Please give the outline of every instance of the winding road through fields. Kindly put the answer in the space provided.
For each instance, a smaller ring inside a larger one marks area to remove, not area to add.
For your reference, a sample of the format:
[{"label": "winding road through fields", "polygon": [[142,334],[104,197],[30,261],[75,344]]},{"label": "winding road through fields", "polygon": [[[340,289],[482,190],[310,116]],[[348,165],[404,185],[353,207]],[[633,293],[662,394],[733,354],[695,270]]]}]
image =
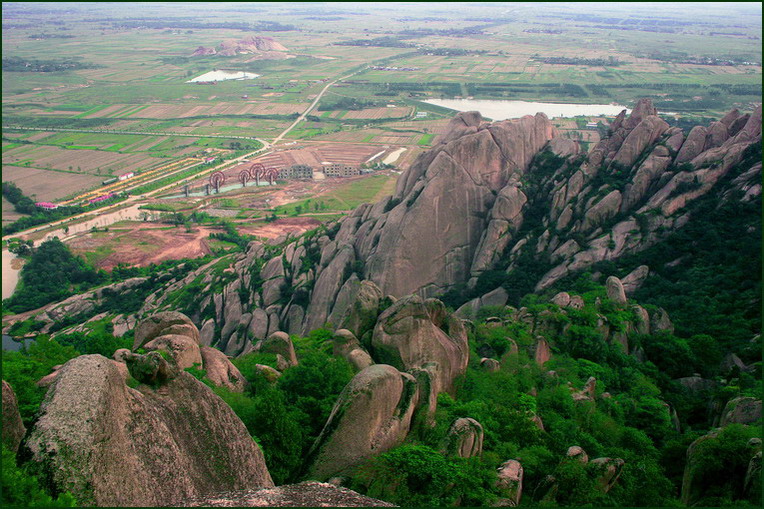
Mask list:
[{"label": "winding road through fields", "polygon": [[[243,136],[203,135],[203,137],[216,138],[257,140],[263,145],[260,149],[212,167],[194,176],[196,178],[206,175],[214,171],[220,171],[232,165],[239,164],[244,160],[272,149],[277,144],[294,128],[301,122],[305,120],[307,116],[317,105],[329,88],[341,81],[349,78],[360,71],[356,71],[350,74],[332,81],[325,86],[308,107],[294,122],[270,143],[260,138]],[[168,185],[137,196],[130,196],[125,200],[116,204],[35,227],[14,234],[2,236],[3,241],[15,238],[28,238],[32,234],[48,230],[49,234],[54,232],[57,227],[92,218],[133,205],[138,201],[167,190],[178,185],[177,181]],[[151,132],[57,128],[10,126],[3,126],[2,129],[13,129],[39,131],[70,132],[99,133],[133,135],[195,137],[201,137],[200,135],[165,132]],[[5,248],[2,253],[9,263],[15,257]],[[12,293],[15,287],[13,283],[12,287],[4,288],[4,299]],[[17,280],[19,275],[15,270],[13,275],[4,274]],[[141,184],[149,183],[164,176],[157,176],[157,178]]]},{"label": "winding road through fields", "polygon": [[359,72],[357,71],[345,76],[337,79],[327,84],[318,95],[311,104],[295,121],[295,122],[279,135],[272,143],[272,145],[276,145],[280,141],[295,127],[301,122],[305,120],[310,111],[316,106],[324,94],[329,88],[338,82],[349,78]]}]

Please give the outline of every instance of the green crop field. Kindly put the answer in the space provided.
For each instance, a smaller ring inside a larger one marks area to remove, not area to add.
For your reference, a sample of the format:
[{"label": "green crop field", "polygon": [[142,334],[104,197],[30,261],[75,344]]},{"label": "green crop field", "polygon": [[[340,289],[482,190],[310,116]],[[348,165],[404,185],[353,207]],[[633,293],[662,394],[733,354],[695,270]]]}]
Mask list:
[{"label": "green crop field", "polygon": [[[338,106],[332,110],[313,109],[311,117],[287,134],[286,140],[427,147],[436,142],[444,124],[435,129],[422,127],[452,117],[455,111],[421,102],[430,99],[462,97],[568,103],[613,103],[630,107],[640,97],[650,97],[660,109],[680,116],[718,118],[733,107],[748,110],[761,99],[761,18],[739,3],[714,14],[663,4],[627,14],[616,4],[597,4],[583,11],[574,4],[552,4],[541,10],[530,4],[471,4],[468,14],[457,4],[430,5],[425,19],[415,5],[336,6],[333,16],[310,4],[295,10],[286,5],[258,4],[256,10],[239,11],[235,3],[210,9],[202,4],[153,4],[139,23],[128,5],[83,4],[56,10],[37,9],[34,5],[3,3],[2,58],[26,61],[77,62],[76,68],[40,73],[3,63],[3,125],[42,128],[73,128],[88,132],[29,132],[4,129],[3,166],[25,166],[56,173],[70,171],[106,176],[202,153],[206,148],[229,149],[231,141],[209,136],[242,136],[272,140],[279,136],[331,81],[347,77],[328,89],[319,103]],[[270,36],[288,49],[282,53],[191,56],[198,47],[217,48],[224,41],[238,41],[250,35]],[[259,74],[256,79],[200,84],[187,81],[217,68]],[[271,32],[234,27],[278,18],[281,28]],[[103,131],[194,135],[199,138],[111,133]],[[68,38],[42,39],[29,36],[43,32]],[[340,198],[331,207],[346,206]]]}]

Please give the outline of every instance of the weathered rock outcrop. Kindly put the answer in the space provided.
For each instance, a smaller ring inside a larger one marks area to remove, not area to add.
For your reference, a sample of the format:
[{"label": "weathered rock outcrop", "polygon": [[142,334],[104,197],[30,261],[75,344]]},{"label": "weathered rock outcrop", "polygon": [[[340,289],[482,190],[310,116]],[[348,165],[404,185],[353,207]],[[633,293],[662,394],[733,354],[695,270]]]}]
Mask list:
[{"label": "weathered rock outcrop", "polygon": [[589,462],[589,458],[586,452],[579,446],[572,446],[568,448],[566,455],[567,457],[575,460],[585,464]]},{"label": "weathered rock outcrop", "polygon": [[246,380],[239,370],[234,366],[225,354],[216,349],[208,347],[201,347],[200,352],[203,365],[207,378],[216,385],[225,387],[234,392],[243,392],[247,384]]},{"label": "weathered rock outcrop", "polygon": [[446,453],[457,457],[467,458],[479,456],[482,452],[484,434],[483,427],[475,420],[471,418],[458,418],[450,427],[447,438]]},{"label": "weathered rock outcrop", "polygon": [[621,305],[625,305],[627,301],[623,284],[622,284],[621,280],[613,276],[609,276],[606,281],[606,289],[608,298],[614,302]]},{"label": "weathered rock outcrop", "polygon": [[649,274],[649,267],[646,265],[641,265],[628,274],[628,275],[621,279],[621,281],[625,295],[630,296],[641,287]]},{"label": "weathered rock outcrop", "polygon": [[186,336],[192,339],[198,345],[200,341],[199,331],[191,320],[185,315],[181,313],[172,311],[167,311],[154,314],[146,318],[139,323],[135,331],[135,337],[133,345],[133,350],[140,348],[152,340],[160,336],[167,335],[177,335]]},{"label": "weathered rock outcrop", "polygon": [[380,309],[380,305],[383,298],[382,292],[373,282],[364,280],[359,282],[357,291],[353,302],[346,310],[343,317],[337,321],[342,328],[349,330],[358,338],[362,337],[366,332],[372,330],[376,322]]},{"label": "weathered rock outcrop", "polygon": [[761,420],[762,416],[762,400],[751,397],[739,397],[731,400],[727,403],[722,413],[721,424],[722,427],[732,423],[747,424],[753,424]]},{"label": "weathered rock outcrop", "polygon": [[308,475],[310,479],[325,480],[369,458],[401,443],[408,432],[419,396],[416,381],[412,376],[401,372],[389,365],[375,364],[358,373],[345,388],[340,395],[323,430],[311,450],[308,461]]},{"label": "weathered rock outcrop", "polygon": [[297,359],[293,344],[288,334],[281,331],[277,331],[268,336],[265,340],[260,341],[255,347],[255,351],[262,353],[269,353],[279,355],[283,357],[289,366],[296,366],[298,362]]},{"label": "weathered rock outcrop", "polygon": [[341,357],[348,361],[357,371],[361,371],[374,363],[371,357],[361,346],[357,338],[351,331],[344,329],[336,330],[333,340],[333,355]]},{"label": "weathered rock outcrop", "polygon": [[149,341],[143,345],[144,349],[148,351],[161,350],[168,352],[172,357],[179,369],[183,369],[202,366],[202,357],[200,351],[199,345],[186,335],[170,334],[164,334]]},{"label": "weathered rock outcrop", "polygon": [[[640,100],[630,115],[620,114],[611,125],[611,135],[601,140],[588,154],[580,154],[572,144],[558,140],[550,122],[544,115],[488,124],[477,112],[460,113],[452,120],[436,146],[420,156],[398,180],[395,194],[374,204],[363,204],[325,231],[285,243],[281,251],[252,242],[245,253],[233,258],[230,268],[238,277],[212,298],[199,298],[199,324],[205,323],[207,335],[217,330],[224,332],[215,345],[233,357],[252,348],[240,331],[246,327],[250,338],[262,339],[278,330],[303,334],[329,323],[336,329],[348,329],[369,349],[367,333],[388,301],[414,292],[425,299],[465,285],[467,292],[476,292],[457,310],[460,317],[471,318],[481,306],[506,304],[511,296],[502,286],[486,287],[483,275],[501,271],[526,273],[522,260],[551,261],[551,268],[534,282],[536,290],[544,290],[563,277],[603,261],[612,261],[656,244],[690,220],[694,202],[715,189],[721,196],[733,189],[742,190],[747,201],[761,196],[760,164],[745,168],[734,180],[724,178],[750,151],[746,149],[761,138],[761,109],[748,116],[735,113],[686,137],[680,128],[666,126],[649,100]],[[203,275],[214,285],[216,277],[203,270],[168,285],[173,291]],[[166,289],[148,297],[143,314],[164,306]],[[644,272],[636,271],[623,288],[627,296],[640,284]],[[291,281],[291,300],[282,290]],[[530,217],[539,228],[525,228]]]},{"label": "weathered rock outcrop", "polygon": [[23,424],[19,411],[17,400],[12,388],[4,379],[2,382],[2,442],[6,448],[15,453],[17,452],[20,444],[26,432],[26,429]]},{"label": "weathered rock outcrop", "polygon": [[522,494],[523,480],[524,471],[520,462],[516,460],[508,460],[501,465],[497,470],[498,479],[496,485],[501,495],[494,506],[503,507],[515,507],[519,505]]},{"label": "weathered rock outcrop", "polygon": [[58,489],[71,492],[81,505],[116,506],[147,505],[173,505],[182,500],[224,490],[254,489],[273,485],[260,450],[232,410],[206,386],[188,374],[174,370],[155,351],[146,356],[134,355],[128,358],[131,374],[138,380],[152,380],[155,386],[142,385],[135,389],[129,388],[111,361],[99,355],[84,355],[71,360],[64,365],[42,404],[40,417],[28,441],[34,460],[40,463]]},{"label": "weathered rock outcrop", "polygon": [[620,475],[625,464],[624,460],[619,458],[607,458],[603,457],[594,459],[589,463],[590,467],[595,473],[598,480],[600,489],[605,493],[609,492],[611,488],[615,485]]},{"label": "weathered rock outcrop", "polygon": [[448,312],[441,301],[434,299],[424,299],[412,294],[399,300],[381,314],[375,327],[371,342],[371,355],[378,362],[392,365],[404,372],[414,368],[425,368],[429,365],[434,367],[436,373],[434,393],[452,392],[455,379],[465,373],[469,357],[466,330],[461,320]]}]

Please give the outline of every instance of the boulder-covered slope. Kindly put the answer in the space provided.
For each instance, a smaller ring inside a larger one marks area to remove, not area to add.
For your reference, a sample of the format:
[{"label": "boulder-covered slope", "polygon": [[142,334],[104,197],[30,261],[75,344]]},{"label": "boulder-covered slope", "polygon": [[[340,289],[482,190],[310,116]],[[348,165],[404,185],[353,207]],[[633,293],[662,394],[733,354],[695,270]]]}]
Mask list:
[{"label": "boulder-covered slope", "polygon": [[[304,333],[329,323],[335,328],[349,328],[361,341],[370,326],[363,313],[372,314],[382,300],[416,293],[423,297],[440,296],[454,308],[474,298],[473,307],[514,303],[525,293],[544,290],[568,276],[587,269],[600,262],[615,261],[654,246],[688,223],[698,202],[709,195],[720,201],[761,199],[761,107],[747,115],[734,110],[707,128],[686,133],[662,120],[649,100],[640,100],[630,115],[620,114],[611,125],[610,134],[584,155],[576,141],[557,137],[551,122],[542,114],[494,123],[485,122],[477,112],[459,114],[451,121],[439,144],[420,156],[399,179],[395,194],[374,204],[363,204],[338,222],[276,247],[252,242],[244,254],[227,257],[196,270],[150,296],[139,314],[146,315],[160,309],[178,309],[177,294],[193,287],[194,295],[181,306],[202,331],[203,341],[233,356],[252,349],[253,344],[275,332]],[[370,294],[368,283],[373,282],[380,290]]]}]

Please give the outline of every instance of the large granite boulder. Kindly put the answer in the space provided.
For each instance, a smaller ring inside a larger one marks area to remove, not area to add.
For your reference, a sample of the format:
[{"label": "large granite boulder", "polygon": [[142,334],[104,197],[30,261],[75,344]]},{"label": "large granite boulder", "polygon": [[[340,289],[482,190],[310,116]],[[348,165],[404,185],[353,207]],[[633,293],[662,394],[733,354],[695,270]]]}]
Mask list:
[{"label": "large granite boulder", "polygon": [[6,448],[15,453],[17,452],[20,444],[26,432],[26,428],[23,424],[19,411],[16,397],[10,385],[4,379],[2,382],[2,442]]},{"label": "large granite boulder", "polygon": [[369,354],[361,347],[360,343],[356,337],[350,330],[344,329],[338,329],[333,336],[333,355],[341,357],[348,361],[352,365],[356,371],[360,371],[374,363]]},{"label": "large granite boulder", "polygon": [[192,339],[196,344],[201,344],[200,335],[198,329],[188,317],[181,313],[173,311],[166,311],[151,315],[140,322],[136,328],[135,333],[133,347],[133,352],[147,343],[160,336],[173,334],[186,336]]},{"label": "large granite boulder", "polygon": [[519,505],[522,494],[522,487],[524,470],[520,462],[516,460],[508,460],[501,465],[497,470],[497,479],[496,486],[501,496],[495,505],[501,507],[515,507]]},{"label": "large granite boulder", "polygon": [[394,366],[402,371],[407,371],[413,368],[423,368],[430,364],[437,364],[437,375],[434,381],[438,392],[452,392],[454,381],[466,372],[469,355],[466,330],[461,320],[448,312],[441,301],[434,299],[423,299],[415,294],[399,300],[381,314],[374,329],[371,344],[371,354],[375,361]]},{"label": "large granite boulder", "polygon": [[729,401],[722,412],[722,416],[720,425],[725,426],[732,423],[747,424],[753,424],[761,420],[762,416],[762,400],[751,397],[738,397]]},{"label": "large granite boulder", "polygon": [[705,498],[710,496],[712,500],[717,500],[719,485],[726,485],[732,488],[732,501],[747,499],[755,505],[760,502],[761,492],[760,464],[761,458],[761,438],[748,439],[733,432],[724,436],[730,428],[717,428],[691,443],[687,450],[686,461],[681,490],[681,503],[687,506],[699,505]]},{"label": "large granite boulder", "polygon": [[226,490],[241,490],[273,486],[260,449],[252,439],[241,421],[226,404],[207,387],[188,373],[173,370],[156,351],[145,356],[135,355],[127,360],[131,373],[137,380],[150,380],[154,385],[142,384],[136,390],[128,387],[113,362],[99,355],[84,355],[71,360],[64,365],[42,404],[39,418],[27,441],[33,457],[58,490],[71,492],[82,506],[152,506],[173,505],[189,498]]},{"label": "large granite boulder", "polygon": [[600,488],[604,493],[608,493],[615,484],[620,476],[625,464],[624,460],[619,458],[611,458],[604,457],[593,459],[589,464],[589,468],[593,471],[597,478]]},{"label": "large granite boulder", "polygon": [[325,480],[363,462],[374,455],[384,452],[401,443],[407,435],[419,397],[416,381],[412,376],[401,372],[389,365],[375,364],[358,373],[343,390],[335,404],[324,428],[310,451],[307,464],[309,479]]},{"label": "large granite boulder", "polygon": [[372,281],[360,281],[358,291],[351,305],[350,305],[340,323],[341,328],[349,330],[358,338],[362,337],[365,332],[372,330],[376,322],[379,312],[379,307],[383,297],[382,292]]},{"label": "large granite boulder", "polygon": [[162,350],[168,352],[175,362],[179,369],[184,369],[196,366],[201,368],[202,360],[199,344],[188,336],[175,334],[164,334],[144,344],[143,348],[148,351]]},{"label": "large granite boulder", "polygon": [[609,276],[606,281],[606,290],[608,298],[612,301],[618,304],[623,305],[627,304],[627,300],[625,292],[624,287],[620,279],[614,276]]},{"label": "large granite boulder", "polygon": [[297,359],[293,344],[289,335],[281,331],[276,331],[260,342],[255,346],[255,350],[261,353],[269,353],[279,355],[281,355],[289,366],[296,366],[298,362]]},{"label": "large granite boulder", "polygon": [[479,422],[471,418],[458,418],[452,425],[449,430],[447,438],[446,453],[457,457],[468,458],[478,456],[482,453],[484,434],[483,429]]},{"label": "large granite boulder", "polygon": [[[542,114],[487,124],[477,112],[458,114],[450,123],[440,145],[421,155],[399,179],[395,195],[389,204],[394,206],[358,226],[358,230],[366,228],[370,242],[358,241],[360,258],[366,261],[365,275],[380,287],[383,293],[399,297],[416,292],[429,296],[469,278],[475,256],[490,263],[494,254],[489,241],[483,242],[486,249],[478,249],[484,237],[494,238],[499,232],[516,224],[514,215],[508,222],[502,213],[486,236],[488,226],[484,218],[489,217],[493,203],[506,185],[517,187],[515,179],[528,171],[533,158],[554,136],[554,129],[548,118]],[[477,261],[476,270],[484,266],[484,261]],[[521,203],[509,196],[512,205]]]},{"label": "large granite boulder", "polygon": [[200,350],[200,352],[203,363],[203,367],[206,372],[206,376],[214,385],[225,387],[234,392],[243,392],[247,384],[246,380],[239,370],[235,367],[224,353],[214,348],[204,346]]}]

